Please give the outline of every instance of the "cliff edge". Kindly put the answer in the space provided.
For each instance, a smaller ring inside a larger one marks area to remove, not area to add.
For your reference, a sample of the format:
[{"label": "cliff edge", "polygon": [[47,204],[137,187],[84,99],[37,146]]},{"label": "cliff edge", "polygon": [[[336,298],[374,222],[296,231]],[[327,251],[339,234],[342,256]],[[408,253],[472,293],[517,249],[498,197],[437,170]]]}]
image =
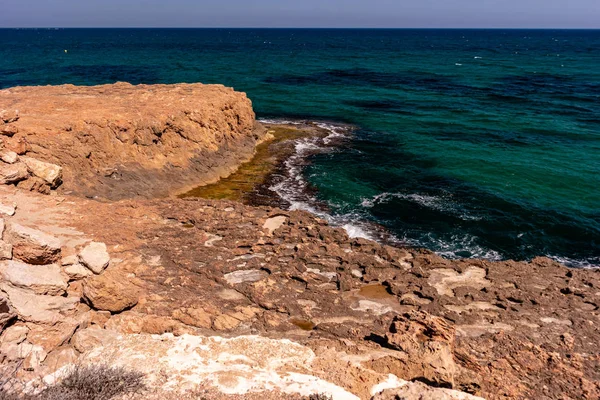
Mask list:
[{"label": "cliff edge", "polygon": [[[111,85],[84,87],[71,85],[15,88],[0,90],[0,133],[6,149],[43,161],[61,166],[63,170],[61,190],[73,194],[114,200],[137,196],[149,198],[167,196],[185,188],[213,182],[235,171],[241,163],[252,157],[260,130],[255,130],[255,117],[251,102],[245,94],[220,85],[187,84],[167,85],[132,85],[125,82]],[[27,189],[40,188],[29,182]]]}]

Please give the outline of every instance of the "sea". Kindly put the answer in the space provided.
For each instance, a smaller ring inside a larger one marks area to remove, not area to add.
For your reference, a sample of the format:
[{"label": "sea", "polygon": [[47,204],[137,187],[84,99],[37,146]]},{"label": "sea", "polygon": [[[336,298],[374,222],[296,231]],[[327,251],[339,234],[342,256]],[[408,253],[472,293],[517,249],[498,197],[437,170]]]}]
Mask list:
[{"label": "sea", "polygon": [[403,245],[428,248],[446,257],[526,260],[546,255],[573,267],[600,267],[600,30],[445,30],[293,29],[0,29],[0,87],[59,84],[92,85],[124,81],[136,84],[193,82],[218,83],[246,92],[252,100],[258,118],[269,122],[313,123],[330,130],[333,146],[304,139],[296,144],[297,154],[287,159],[283,176],[272,187],[273,194],[287,198],[291,208],[309,209],[344,227],[354,236],[381,238]]}]

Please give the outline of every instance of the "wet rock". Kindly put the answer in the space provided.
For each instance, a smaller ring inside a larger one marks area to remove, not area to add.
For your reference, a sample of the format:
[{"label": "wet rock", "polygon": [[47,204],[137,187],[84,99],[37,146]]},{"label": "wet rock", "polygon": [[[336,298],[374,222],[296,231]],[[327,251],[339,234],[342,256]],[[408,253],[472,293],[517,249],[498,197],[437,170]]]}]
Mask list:
[{"label": "wet rock", "polygon": [[79,302],[79,298],[42,295],[38,295],[28,289],[16,288],[4,283],[0,283],[0,289],[6,293],[9,301],[19,318],[25,321],[30,322],[54,324],[64,318],[63,313],[73,311]]},{"label": "wet rock", "polygon": [[6,234],[7,241],[13,245],[13,257],[31,264],[49,264],[56,261],[60,258],[61,246],[61,242],[55,237],[36,229],[29,228],[13,222],[9,224]]},{"label": "wet rock", "polygon": [[45,162],[29,157],[22,156],[21,160],[26,166],[29,171],[35,176],[42,179],[46,182],[53,188],[57,187],[62,181],[62,167],[49,163]]},{"label": "wet rock", "polygon": [[8,164],[15,164],[19,159],[19,157],[17,153],[12,151],[7,150],[4,150],[0,151],[0,160]]},{"label": "wet rock", "polygon": [[45,265],[31,265],[12,260],[10,261],[0,261],[0,274],[5,281],[10,282],[14,287],[28,288],[36,294],[45,295],[60,295],[64,293],[68,286],[66,281],[63,277],[59,266],[55,264]]},{"label": "wet rock", "polygon": [[23,163],[20,162],[12,164],[0,163],[0,184],[13,184],[29,178],[29,172],[27,166]]},{"label": "wet rock", "polygon": [[118,273],[111,273],[110,271],[100,275],[94,276],[85,280],[83,288],[83,296],[94,309],[108,311],[116,313],[132,307],[137,304],[140,294],[138,288],[124,280]]},{"label": "wet rock", "polygon": [[110,257],[107,251],[107,246],[103,243],[96,242],[92,242],[82,249],[82,250],[79,254],[79,258],[80,262],[90,270],[96,274],[99,274],[108,266],[110,261]]}]

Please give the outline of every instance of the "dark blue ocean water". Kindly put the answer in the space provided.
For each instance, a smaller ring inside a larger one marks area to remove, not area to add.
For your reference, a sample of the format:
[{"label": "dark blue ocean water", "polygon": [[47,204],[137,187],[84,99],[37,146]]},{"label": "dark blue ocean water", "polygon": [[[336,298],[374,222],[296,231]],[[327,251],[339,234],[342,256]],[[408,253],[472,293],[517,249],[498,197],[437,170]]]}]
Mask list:
[{"label": "dark blue ocean water", "polygon": [[357,128],[339,149],[310,155],[310,163],[299,171],[314,190],[314,201],[325,205],[332,219],[361,226],[360,221],[373,221],[383,226],[401,242],[430,248],[448,256],[526,259],[545,254],[578,266],[600,264],[600,31],[478,30],[125,30],[38,30],[0,30],[0,87],[70,83],[84,85],[126,81],[133,83],[162,83],[189,82],[222,83],[248,93],[260,118],[306,119],[351,124]]}]

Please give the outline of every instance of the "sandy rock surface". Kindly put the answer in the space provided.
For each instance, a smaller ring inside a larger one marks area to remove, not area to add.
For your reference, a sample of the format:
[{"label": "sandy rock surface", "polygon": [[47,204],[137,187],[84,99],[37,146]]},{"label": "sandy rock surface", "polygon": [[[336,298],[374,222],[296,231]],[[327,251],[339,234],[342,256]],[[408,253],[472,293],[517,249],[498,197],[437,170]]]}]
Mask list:
[{"label": "sandy rock surface", "polygon": [[0,112],[9,116],[0,121],[0,136],[9,152],[26,155],[15,164],[0,165],[0,180],[15,182],[25,179],[28,171],[40,181],[30,179],[22,187],[28,190],[40,190],[47,186],[54,187],[64,180],[60,190],[73,192],[81,195],[117,199],[137,196],[152,197],[163,196],[227,176],[252,155],[259,135],[254,130],[254,114],[250,100],[244,94],[220,85],[187,84],[169,85],[131,85],[123,82],[111,85],[80,87],[70,85],[34,87],[20,87],[0,90]]}]

